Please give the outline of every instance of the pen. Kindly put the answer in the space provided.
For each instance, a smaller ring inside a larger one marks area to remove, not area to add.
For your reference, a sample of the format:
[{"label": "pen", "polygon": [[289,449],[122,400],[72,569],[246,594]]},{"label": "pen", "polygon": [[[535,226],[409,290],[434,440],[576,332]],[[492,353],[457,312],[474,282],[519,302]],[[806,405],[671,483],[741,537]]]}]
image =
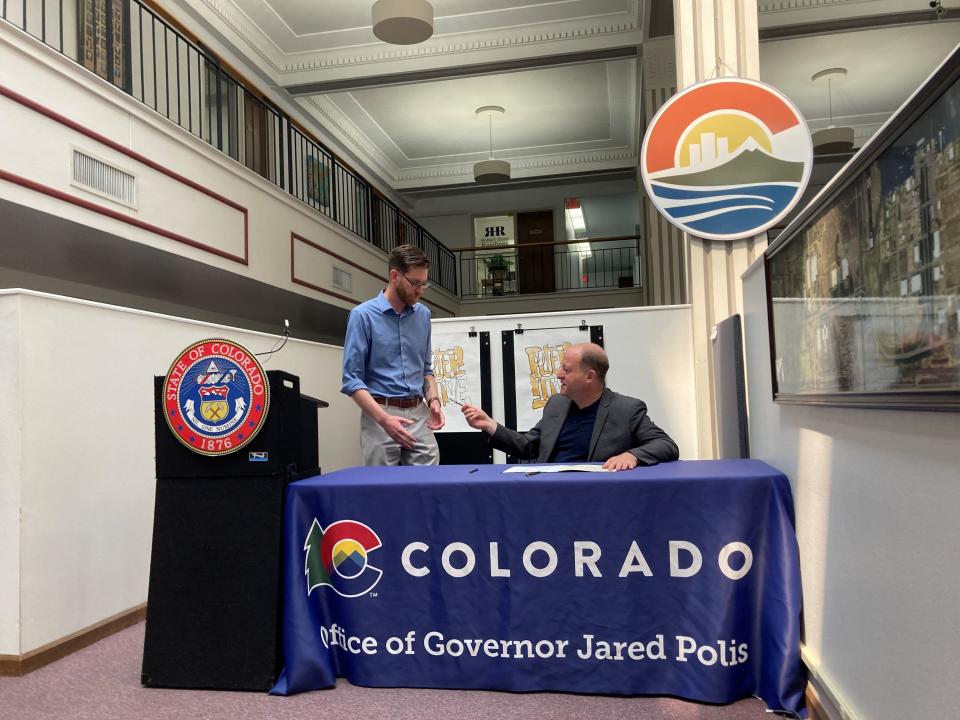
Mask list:
[{"label": "pen", "polygon": [[468,474],[475,473],[477,472],[479,468],[473,468],[468,471]]},{"label": "pen", "polygon": [[539,474],[539,471],[529,471],[531,472],[526,472],[525,475],[527,477],[537,475]]},{"label": "pen", "polygon": [[451,398],[447,398],[448,402],[451,402],[458,405],[462,407],[463,405],[462,403],[458,401]]}]

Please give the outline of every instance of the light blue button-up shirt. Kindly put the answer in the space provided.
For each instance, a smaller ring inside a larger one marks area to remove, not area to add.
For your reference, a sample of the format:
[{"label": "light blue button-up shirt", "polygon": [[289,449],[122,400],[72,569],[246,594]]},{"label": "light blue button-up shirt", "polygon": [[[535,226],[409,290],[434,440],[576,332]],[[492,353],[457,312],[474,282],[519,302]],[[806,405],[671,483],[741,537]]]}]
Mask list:
[{"label": "light blue button-up shirt", "polygon": [[381,291],[378,296],[355,307],[349,315],[344,347],[341,392],[349,396],[360,389],[367,389],[372,395],[393,398],[423,395],[424,377],[432,374],[431,311],[421,303],[405,307],[400,314],[396,313]]}]

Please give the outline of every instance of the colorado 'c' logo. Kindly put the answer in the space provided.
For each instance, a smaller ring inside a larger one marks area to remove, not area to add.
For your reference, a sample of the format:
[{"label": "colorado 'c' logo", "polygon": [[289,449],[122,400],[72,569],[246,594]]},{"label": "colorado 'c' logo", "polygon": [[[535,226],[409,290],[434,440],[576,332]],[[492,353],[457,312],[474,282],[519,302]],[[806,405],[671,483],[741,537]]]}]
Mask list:
[{"label": "colorado 'c' logo", "polygon": [[673,96],[657,113],[645,134],[641,154],[641,171],[648,197],[668,221],[687,232],[706,239],[731,240],[754,236],[775,224],[797,204],[808,182],[812,166],[812,144],[808,128],[798,109],[776,89],[757,81],[729,77],[697,84]]},{"label": "colorado 'c' logo", "polygon": [[374,588],[382,576],[382,571],[368,563],[368,554],[381,547],[381,541],[375,532],[363,523],[351,520],[336,521],[324,529],[314,517],[303,547],[305,554],[305,574],[307,581],[307,596],[318,586],[327,585],[341,596],[351,598],[366,594]]}]

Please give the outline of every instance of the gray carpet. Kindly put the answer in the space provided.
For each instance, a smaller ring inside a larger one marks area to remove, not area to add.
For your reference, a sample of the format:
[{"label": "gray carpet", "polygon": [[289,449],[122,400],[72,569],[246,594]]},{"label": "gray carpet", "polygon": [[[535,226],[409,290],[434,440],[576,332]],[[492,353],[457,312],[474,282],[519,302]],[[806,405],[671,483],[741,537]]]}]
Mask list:
[{"label": "gray carpet", "polygon": [[757,720],[768,717],[763,702],[752,698],[724,706],[712,706],[659,697],[628,698],[547,693],[518,694],[498,692],[408,689],[375,689],[356,687],[340,679],[336,688],[284,698],[255,693],[143,689],[139,683],[144,632],[142,622],[59,661],[19,678],[0,677],[0,720],[110,720],[119,719],[236,720],[246,718],[261,720],[321,720],[325,718],[368,720],[385,717],[394,720],[428,720],[435,718],[466,720],[495,720],[503,717],[524,720],[620,720]]}]

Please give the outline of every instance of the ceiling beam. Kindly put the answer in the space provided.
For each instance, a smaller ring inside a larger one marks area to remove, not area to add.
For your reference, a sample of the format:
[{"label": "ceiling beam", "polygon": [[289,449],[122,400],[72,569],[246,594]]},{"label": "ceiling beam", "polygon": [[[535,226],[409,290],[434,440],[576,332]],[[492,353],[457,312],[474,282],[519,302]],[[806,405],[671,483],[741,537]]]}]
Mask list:
[{"label": "ceiling beam", "polygon": [[410,72],[313,82],[284,86],[285,90],[293,96],[301,96],[349,91],[372,88],[514,72],[551,67],[614,60],[638,56],[638,45],[630,45],[591,51],[536,57],[469,65],[465,65]]},{"label": "ceiling beam", "polygon": [[[933,9],[922,10],[828,20],[809,23],[760,28],[759,37],[761,42],[816,35],[831,34],[896,26],[931,23],[939,21]],[[948,9],[942,20],[960,20],[960,12]]]}]

